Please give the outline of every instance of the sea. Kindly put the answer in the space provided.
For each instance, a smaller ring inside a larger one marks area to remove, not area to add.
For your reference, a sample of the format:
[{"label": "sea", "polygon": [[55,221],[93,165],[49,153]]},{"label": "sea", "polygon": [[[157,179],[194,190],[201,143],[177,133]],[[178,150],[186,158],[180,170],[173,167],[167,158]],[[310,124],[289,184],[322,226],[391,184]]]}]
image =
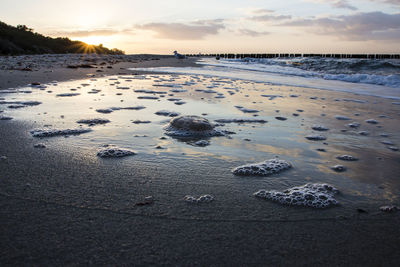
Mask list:
[{"label": "sea", "polygon": [[[241,79],[267,83],[273,85],[280,85],[304,87],[329,90],[396,99],[400,99],[400,59],[344,59],[313,57],[281,58],[263,59],[250,58],[236,59],[219,59],[207,57],[201,59],[196,63],[202,68],[194,67],[175,67],[153,68],[152,71],[174,73],[206,75]],[[146,68],[147,71],[151,69]]]}]

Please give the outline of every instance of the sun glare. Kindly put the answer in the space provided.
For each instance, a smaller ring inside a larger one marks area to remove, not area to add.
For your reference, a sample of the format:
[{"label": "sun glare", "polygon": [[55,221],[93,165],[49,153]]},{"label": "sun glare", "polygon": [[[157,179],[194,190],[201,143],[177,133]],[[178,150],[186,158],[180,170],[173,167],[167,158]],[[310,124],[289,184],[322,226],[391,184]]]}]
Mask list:
[{"label": "sun glare", "polygon": [[86,37],[80,37],[79,40],[91,45],[97,45],[101,44],[106,45],[107,41],[109,41],[109,37],[107,36],[88,36]]}]

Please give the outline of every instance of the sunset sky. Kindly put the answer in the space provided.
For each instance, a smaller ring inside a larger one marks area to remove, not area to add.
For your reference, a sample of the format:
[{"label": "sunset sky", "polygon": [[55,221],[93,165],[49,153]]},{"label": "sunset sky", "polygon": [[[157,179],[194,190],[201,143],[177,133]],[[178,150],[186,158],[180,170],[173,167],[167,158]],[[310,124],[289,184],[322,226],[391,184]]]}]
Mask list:
[{"label": "sunset sky", "polygon": [[43,0],[1,0],[0,20],[11,25],[24,24],[40,33],[56,37],[60,36],[95,44],[101,43],[110,48],[120,48],[129,54],[144,53],[170,54],[174,49],[184,53],[239,52],[270,53],[278,52],[327,53],[400,53],[400,0],[296,0],[244,1],[232,0],[228,1],[154,0],[91,0],[81,1],[73,0],[65,1]]}]

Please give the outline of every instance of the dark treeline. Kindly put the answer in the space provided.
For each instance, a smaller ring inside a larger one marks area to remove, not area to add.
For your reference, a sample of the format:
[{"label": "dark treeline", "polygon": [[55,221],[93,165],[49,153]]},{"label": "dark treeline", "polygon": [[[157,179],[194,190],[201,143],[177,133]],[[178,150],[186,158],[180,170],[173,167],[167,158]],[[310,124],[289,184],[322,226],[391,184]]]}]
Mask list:
[{"label": "dark treeline", "polygon": [[108,49],[101,44],[99,45],[87,45],[86,43],[79,41],[73,41],[68,38],[52,38],[35,32],[30,28],[24,25],[19,25],[16,27],[9,25],[0,21],[0,55],[10,55],[33,54],[54,54],[77,53],[95,53],[100,54],[121,55],[125,53],[121,50],[117,49]]}]

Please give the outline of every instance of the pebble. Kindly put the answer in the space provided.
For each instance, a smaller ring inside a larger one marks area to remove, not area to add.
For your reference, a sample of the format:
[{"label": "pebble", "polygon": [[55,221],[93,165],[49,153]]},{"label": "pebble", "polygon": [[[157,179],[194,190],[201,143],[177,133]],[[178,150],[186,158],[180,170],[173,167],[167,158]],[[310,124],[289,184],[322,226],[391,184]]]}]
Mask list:
[{"label": "pebble", "polygon": [[400,209],[396,206],[390,205],[386,206],[382,206],[381,205],[380,210],[384,212],[388,212],[390,213],[398,211]]},{"label": "pebble", "polygon": [[326,140],[326,137],[322,135],[309,135],[305,137],[305,138],[309,140],[316,141]]},{"label": "pebble", "polygon": [[370,124],[378,124],[379,122],[377,120],[373,119],[368,119],[364,121]]},{"label": "pebble", "polygon": [[350,155],[342,155],[335,157],[340,160],[349,161],[356,161],[359,159],[355,157]]},{"label": "pebble", "polygon": [[332,166],[331,169],[337,172],[342,172],[346,171],[346,167],[342,165],[334,165],[336,166]]},{"label": "pebble", "polygon": [[275,118],[275,119],[283,121],[288,119],[285,117],[278,116],[276,117]]},{"label": "pebble", "polygon": [[42,143],[37,143],[39,144],[34,144],[34,148],[46,148],[46,145]]},{"label": "pebble", "polygon": [[312,128],[313,130],[320,131],[327,131],[330,129],[322,125],[313,125]]}]

